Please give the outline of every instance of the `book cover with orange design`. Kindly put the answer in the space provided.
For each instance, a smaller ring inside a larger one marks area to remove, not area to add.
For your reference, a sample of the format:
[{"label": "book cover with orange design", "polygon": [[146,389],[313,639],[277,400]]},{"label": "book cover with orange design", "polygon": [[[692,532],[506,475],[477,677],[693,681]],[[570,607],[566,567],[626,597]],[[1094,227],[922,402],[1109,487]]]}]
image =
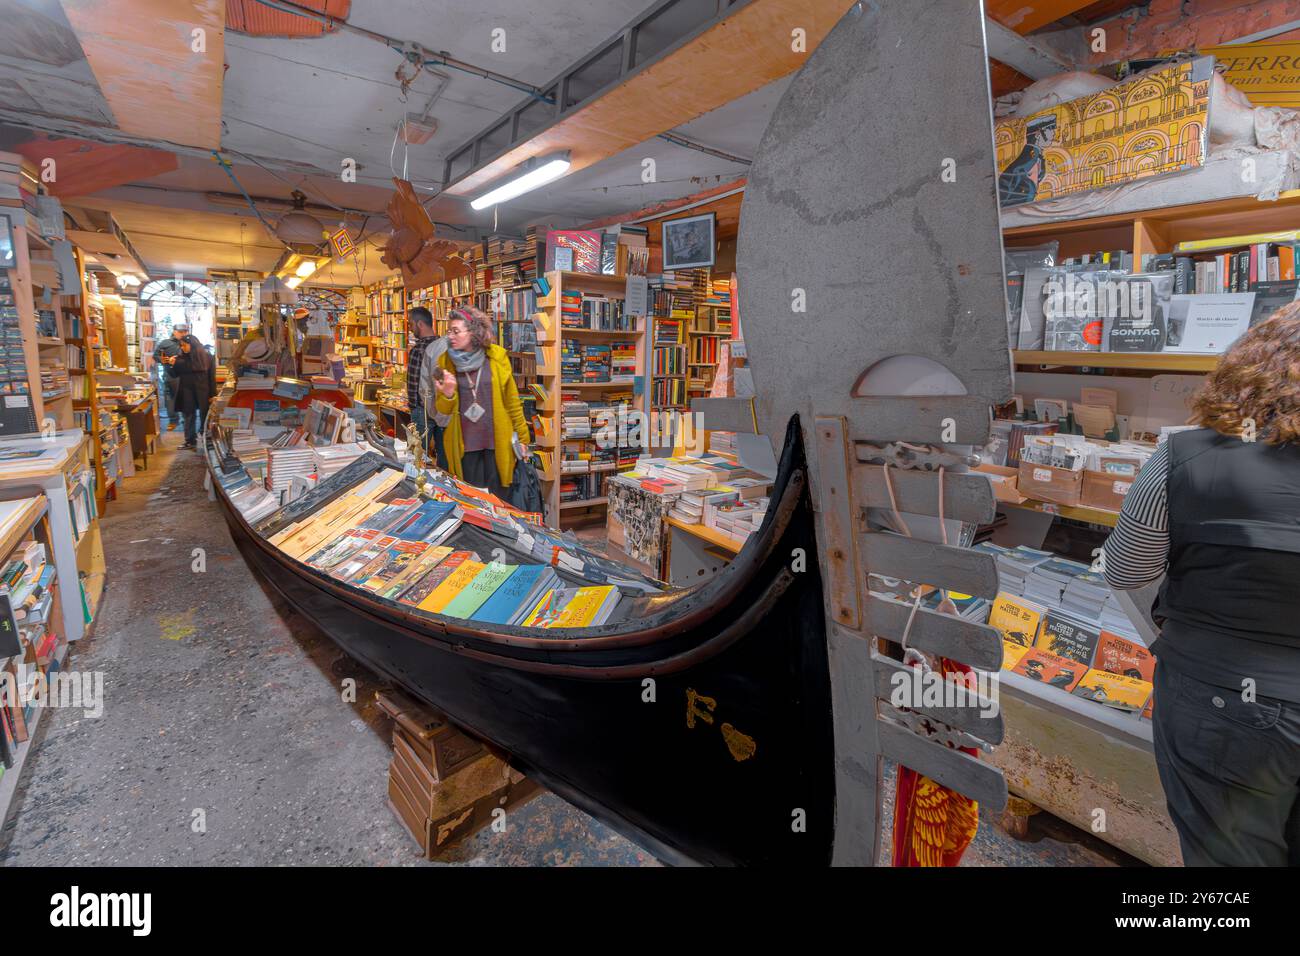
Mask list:
[{"label": "book cover with orange design", "polygon": [[1152,684],[1145,681],[1113,674],[1100,670],[1090,668],[1072,692],[1076,696],[1099,703],[1116,710],[1131,713],[1141,711],[1152,694]]},{"label": "book cover with orange design", "polygon": [[1149,682],[1153,682],[1156,659],[1149,649],[1138,643],[1108,631],[1102,630],[1093,666],[1100,670]]},{"label": "book cover with orange design", "polygon": [[1039,648],[1029,648],[1011,670],[1034,681],[1069,692],[1073,690],[1088,670],[1087,665]]},{"label": "book cover with orange design", "polygon": [[1026,647],[1033,647],[1045,611],[1043,607],[1021,597],[1002,592],[996,596],[991,608],[988,623],[1002,632],[1004,640]]}]

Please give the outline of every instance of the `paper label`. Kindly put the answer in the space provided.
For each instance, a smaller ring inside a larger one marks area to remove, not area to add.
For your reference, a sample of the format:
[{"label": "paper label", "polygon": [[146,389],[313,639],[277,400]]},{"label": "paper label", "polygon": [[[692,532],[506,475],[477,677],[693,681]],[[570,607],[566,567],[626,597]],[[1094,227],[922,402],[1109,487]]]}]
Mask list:
[{"label": "paper label", "polygon": [[1126,496],[1133,482],[1114,481],[1112,487],[1113,493],[1119,496]]},{"label": "paper label", "polygon": [[1046,468],[1033,468],[1033,480],[1040,482],[1050,482],[1052,479],[1052,474],[1050,469]]},{"label": "paper label", "polygon": [[25,395],[15,395],[11,396],[5,396],[5,408],[25,408],[29,406],[29,398]]}]

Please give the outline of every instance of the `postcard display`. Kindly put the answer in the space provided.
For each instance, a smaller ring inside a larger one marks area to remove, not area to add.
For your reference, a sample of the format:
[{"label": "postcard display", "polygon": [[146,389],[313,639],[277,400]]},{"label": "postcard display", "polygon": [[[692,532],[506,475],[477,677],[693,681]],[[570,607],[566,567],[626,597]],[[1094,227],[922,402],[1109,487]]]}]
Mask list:
[{"label": "postcard display", "polygon": [[0,270],[0,379],[0,434],[27,434],[37,431],[34,406],[30,389],[28,370],[24,353],[19,313],[8,271]]},{"label": "postcard display", "polygon": [[234,452],[214,442],[209,451],[215,481],[253,528],[284,555],[374,600],[391,602],[397,610],[461,619],[476,626],[511,625],[539,629],[579,628],[619,622],[627,614],[630,597],[663,591],[665,586],[581,546],[573,536],[542,527],[540,515],[521,512],[497,498],[434,468],[419,474],[412,463],[402,467],[374,452],[362,455],[287,504],[268,511],[266,495]]}]

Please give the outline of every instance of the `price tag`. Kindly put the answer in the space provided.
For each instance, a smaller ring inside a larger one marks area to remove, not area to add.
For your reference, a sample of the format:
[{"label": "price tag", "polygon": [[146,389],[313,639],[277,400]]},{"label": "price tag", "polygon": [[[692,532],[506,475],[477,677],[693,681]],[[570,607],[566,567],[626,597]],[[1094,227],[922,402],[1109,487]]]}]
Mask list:
[{"label": "price tag", "polygon": [[1114,481],[1112,487],[1113,493],[1119,496],[1126,496],[1132,486],[1132,482]]},{"label": "price tag", "polygon": [[29,398],[25,395],[9,395],[4,397],[5,408],[25,408],[29,406]]},{"label": "price tag", "polygon": [[1056,515],[1060,514],[1059,508],[1057,504],[1049,502],[1041,502],[1041,512],[1049,514]]},{"label": "price tag", "polygon": [[1052,478],[1051,470],[1047,468],[1033,468],[1033,480],[1040,482],[1051,482]]}]

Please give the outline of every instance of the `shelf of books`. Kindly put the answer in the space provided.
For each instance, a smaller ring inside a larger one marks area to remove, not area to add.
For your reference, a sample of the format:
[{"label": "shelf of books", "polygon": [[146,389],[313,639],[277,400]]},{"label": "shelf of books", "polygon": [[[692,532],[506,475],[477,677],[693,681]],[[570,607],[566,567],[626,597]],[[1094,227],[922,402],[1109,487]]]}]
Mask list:
[{"label": "shelf of books", "polygon": [[375,365],[373,346],[375,341],[371,336],[366,292],[364,288],[357,286],[349,290],[346,310],[339,318],[335,328],[337,342],[336,349],[344,362],[345,378],[353,383],[356,396],[361,397],[363,391],[355,384],[368,380],[378,380],[379,367]]},{"label": "shelf of books", "polygon": [[[1002,591],[987,610],[989,623],[1001,630],[1005,641],[1003,686],[1009,733],[1021,745],[991,758],[1025,786],[1017,793],[1081,826],[1078,808],[1039,784],[1057,771],[1032,763],[1036,740],[1055,748],[1088,792],[1082,803],[1102,806],[1107,781],[1125,780],[1128,810],[1106,838],[1151,863],[1177,860],[1176,841],[1166,819],[1151,751],[1152,675],[1155,661],[1146,645],[1155,632],[1144,614],[1107,587],[1097,558],[1140,468],[1170,432],[1187,426],[1190,399],[1226,349],[1248,329],[1297,297],[1296,249],[1300,247],[1300,191],[1270,202],[1239,198],[1111,215],[1020,224],[1004,230],[1012,359],[1017,367],[1015,403],[998,410],[984,470],[993,477],[999,515],[982,546],[996,553]],[[1060,740],[1078,742],[1063,752]]]},{"label": "shelf of books", "polygon": [[650,279],[650,301],[652,328],[652,350],[650,372],[650,407],[653,412],[673,411],[684,412],[689,410],[688,380],[690,373],[690,344],[688,332],[696,317],[696,287],[692,272],[664,273]]},{"label": "shelf of books", "polygon": [[646,346],[645,319],[624,314],[626,276],[559,272],[548,273],[549,293],[536,301],[536,387],[531,389],[536,447],[543,466],[541,475],[547,522],[555,526],[604,519],[607,482],[610,476],[632,467],[643,448],[629,444],[643,433],[628,416],[629,411],[647,412],[645,388]]},{"label": "shelf of books", "polygon": [[396,277],[369,287],[367,291],[367,314],[368,332],[374,361],[383,366],[405,370],[407,362],[408,337],[405,290]]},{"label": "shelf of books", "polygon": [[87,272],[78,252],[78,264],[81,268],[81,295],[70,297],[74,304],[65,313],[66,331],[81,334],[65,336],[70,361],[79,361],[79,374],[73,376],[73,405],[76,424],[91,437],[90,455],[95,475],[95,490],[98,512],[102,513],[110,496],[114,493],[117,477],[116,444],[105,445],[105,436],[113,428],[112,415],[100,407],[96,373],[111,366],[111,357],[102,336],[103,309],[95,273]]},{"label": "shelf of books", "polygon": [[50,552],[51,532],[48,514],[49,500],[43,495],[0,502],[0,655],[4,693],[0,697],[0,819],[6,819],[26,760],[38,740],[39,724],[50,701],[46,699],[51,675],[60,669],[67,655],[68,643],[59,594],[62,587],[76,587],[76,582],[59,581]]},{"label": "shelf of books", "polygon": [[[0,204],[0,215],[9,221],[0,225],[0,232],[12,232],[12,268],[0,269],[0,357],[4,402],[0,404],[0,436],[37,432],[45,418],[46,391],[54,402],[62,397],[55,382],[60,375],[54,361],[42,361],[47,348],[38,344],[38,324],[32,257],[45,255],[49,249],[25,203],[16,199]],[[30,163],[12,154],[0,153],[0,185],[12,185],[24,193],[35,187]]]}]

